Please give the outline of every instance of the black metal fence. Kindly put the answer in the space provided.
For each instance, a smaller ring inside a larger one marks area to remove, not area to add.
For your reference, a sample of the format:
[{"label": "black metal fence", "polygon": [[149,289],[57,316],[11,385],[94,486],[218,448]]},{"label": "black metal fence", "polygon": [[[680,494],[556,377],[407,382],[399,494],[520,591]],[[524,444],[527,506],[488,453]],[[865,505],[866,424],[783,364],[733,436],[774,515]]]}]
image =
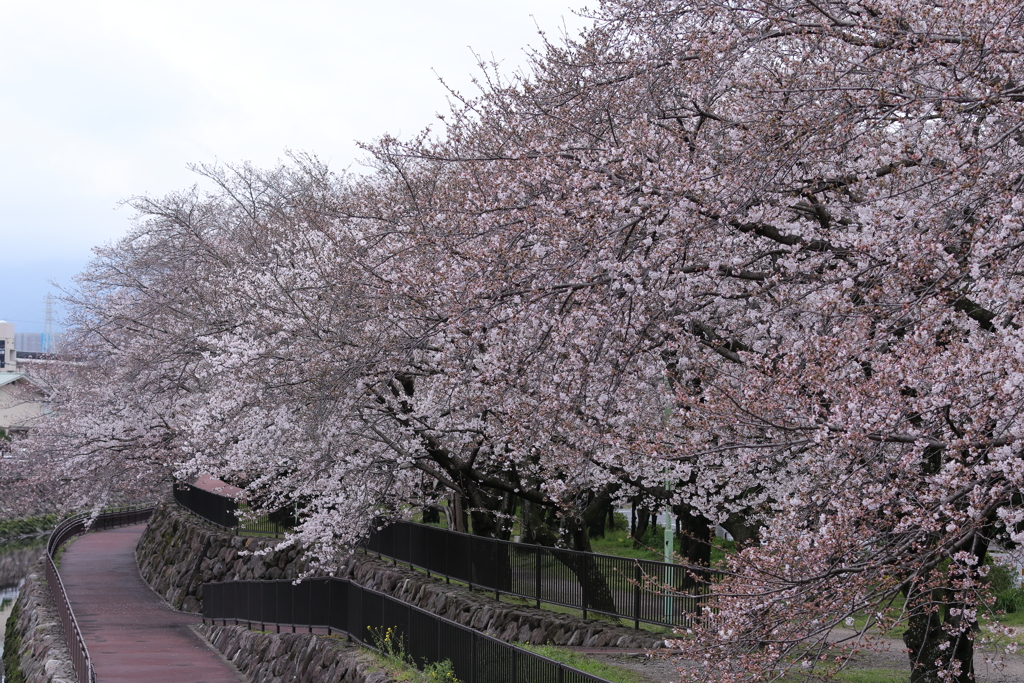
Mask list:
[{"label": "black metal fence", "polygon": [[294,584],[290,580],[267,581],[240,581],[203,584],[203,620],[256,624],[264,631],[268,625],[314,628],[343,632],[367,647],[402,652],[419,667],[436,662],[451,661],[455,675],[463,683],[605,683],[602,679],[494,638],[378,592],[341,579],[317,578]]},{"label": "black metal fence", "polygon": [[235,499],[217,494],[182,482],[176,482],[173,487],[174,498],[179,504],[205,519],[219,526],[245,533],[282,535],[288,528],[269,515],[250,519],[244,517],[244,511]]},{"label": "black metal fence", "polygon": [[[699,615],[718,573],[708,568],[568,550],[492,539],[411,522],[395,522],[371,533],[362,545],[367,550],[426,571],[493,592],[499,596],[503,593],[535,601],[537,605],[548,603],[582,610],[584,617],[593,612],[628,620],[638,629],[641,622],[674,627],[689,627]],[[183,506],[208,520],[227,528],[238,528],[237,504],[235,500],[185,484],[175,484],[174,497]],[[244,523],[243,531],[276,534],[285,530],[267,517]]]},{"label": "black metal fence", "polygon": [[87,530],[103,530],[140,523],[147,520],[153,512],[153,505],[143,507],[105,509],[89,524],[91,516],[90,512],[75,515],[63,521],[52,531],[47,543],[47,550],[45,560],[47,582],[58,612],[78,683],[96,683],[96,676],[89,654],[54,561],[55,554],[64,543]]},{"label": "black metal fence", "polygon": [[396,522],[371,533],[364,546],[369,551],[475,587],[534,600],[538,607],[544,602],[583,610],[584,617],[593,612],[631,620],[638,629],[641,622],[686,628],[699,613],[717,573],[707,568],[559,549],[487,538],[411,522]]}]

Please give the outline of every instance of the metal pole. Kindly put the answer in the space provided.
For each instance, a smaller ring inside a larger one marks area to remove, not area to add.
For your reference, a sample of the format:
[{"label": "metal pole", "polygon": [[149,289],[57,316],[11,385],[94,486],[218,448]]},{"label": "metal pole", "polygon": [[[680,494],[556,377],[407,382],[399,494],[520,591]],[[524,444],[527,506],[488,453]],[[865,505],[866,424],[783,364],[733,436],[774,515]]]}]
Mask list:
[{"label": "metal pole", "polygon": [[[672,564],[674,559],[674,530],[670,504],[666,503],[664,522],[664,560],[666,564]],[[674,599],[672,595],[674,588],[674,569],[669,565],[665,571],[666,591],[664,605],[666,623],[670,624],[674,623]],[[666,481],[666,490],[670,483]]]}]

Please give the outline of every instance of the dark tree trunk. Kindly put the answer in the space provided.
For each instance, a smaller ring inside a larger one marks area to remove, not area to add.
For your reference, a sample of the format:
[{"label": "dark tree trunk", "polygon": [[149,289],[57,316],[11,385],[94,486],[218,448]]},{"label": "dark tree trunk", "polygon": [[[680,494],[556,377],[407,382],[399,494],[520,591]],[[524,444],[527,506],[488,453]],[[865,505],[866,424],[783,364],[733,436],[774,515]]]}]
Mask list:
[{"label": "dark tree trunk", "polygon": [[[944,631],[941,617],[944,589],[919,590],[916,586],[905,591],[910,612],[907,629],[903,636],[903,640],[907,647],[912,669],[909,683],[942,683],[943,679],[940,674],[948,668],[950,656],[949,645],[947,635]],[[956,681],[969,681],[969,678],[957,678]],[[973,662],[969,661],[965,663],[969,669]],[[945,643],[946,649],[942,649]]]},{"label": "dark tree trunk", "polygon": [[652,512],[643,507],[638,507],[636,514],[636,527],[633,536],[633,548],[638,549],[645,547],[642,540],[646,534],[649,527],[652,516]]},{"label": "dark tree trunk", "polygon": [[422,512],[422,521],[426,524],[435,524],[440,522],[440,509],[435,506],[426,506]]},{"label": "dark tree trunk", "polygon": [[[472,506],[469,513],[472,523],[472,532],[474,536],[507,541],[511,534],[511,513],[515,510],[516,499],[511,495],[469,483],[466,488]],[[511,591],[512,569],[509,545],[504,544],[488,543],[473,547],[471,554],[471,561],[473,581],[502,592]]]},{"label": "dark tree trunk", "polygon": [[[677,517],[677,523],[681,530],[678,536],[678,552],[683,563],[699,567],[710,567],[714,523],[708,519],[696,513],[687,505],[676,505],[673,510]],[[707,572],[697,570],[686,572],[684,577],[678,581],[679,588],[685,591],[689,591],[707,581]]]},{"label": "dark tree trunk", "polygon": [[454,492],[451,496],[448,507],[449,529],[453,531],[465,533],[468,527],[465,510],[466,506],[463,497]]},{"label": "dark tree trunk", "polygon": [[600,538],[605,536],[605,521],[608,515],[608,511],[612,509],[611,500],[607,503],[600,507],[597,513],[592,517],[593,521],[588,523],[588,532],[590,538]]},{"label": "dark tree trunk", "polygon": [[570,550],[592,552],[592,547],[587,533],[588,523],[595,515],[603,515],[605,507],[611,500],[612,489],[610,488],[597,494],[579,515],[563,515],[561,526],[555,530],[543,521],[545,511],[536,505],[524,503],[522,507],[523,541],[551,548],[551,555],[572,571],[581,587],[585,587],[586,607],[611,614],[618,614],[607,580],[592,557],[580,555],[576,553],[560,552],[557,548],[561,540]]},{"label": "dark tree trunk", "polygon": [[758,544],[759,525],[749,523],[747,514],[741,513],[732,513],[727,520],[720,525],[731,535],[734,541],[741,546]]},{"label": "dark tree trunk", "polygon": [[[565,557],[555,554],[576,576],[581,586],[585,587],[584,591],[586,607],[613,615],[618,613],[613,596],[606,579],[592,556],[588,555],[565,553]],[[586,524],[577,523],[565,525],[572,540],[572,549],[591,553],[592,549],[586,530]]]},{"label": "dark tree trunk", "polygon": [[[908,624],[903,640],[907,647],[912,669],[909,683],[973,683],[975,679],[974,673],[974,637],[978,630],[977,621],[964,621],[964,604],[956,600],[955,591],[946,587],[926,584],[931,577],[926,577],[903,588],[909,614]],[[971,549],[978,561],[977,566],[984,566],[988,548],[987,534],[976,534]],[[959,663],[959,673],[954,676],[946,675],[954,661]]]}]

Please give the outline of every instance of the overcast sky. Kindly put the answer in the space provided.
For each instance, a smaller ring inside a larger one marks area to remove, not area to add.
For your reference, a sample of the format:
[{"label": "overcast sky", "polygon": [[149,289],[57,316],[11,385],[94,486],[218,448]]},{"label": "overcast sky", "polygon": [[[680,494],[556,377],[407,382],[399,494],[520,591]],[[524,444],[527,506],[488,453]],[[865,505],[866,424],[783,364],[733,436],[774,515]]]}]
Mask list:
[{"label": "overcast sky", "polygon": [[587,3],[562,0],[466,1],[459,0],[297,1],[53,2],[0,0],[0,315],[23,332],[41,331],[49,279],[65,283],[89,261],[91,247],[117,239],[129,228],[132,211],[118,204],[133,195],[161,195],[191,186],[198,180],[187,168],[192,163],[249,161],[262,166],[273,165],[288,150],[314,153],[336,170],[359,168],[356,141],[369,141],[385,133],[409,137],[436,120],[435,114],[446,109],[447,92],[438,77],[457,90],[472,92],[477,57],[500,60],[506,72],[516,71],[526,63],[526,49],[541,45],[538,27],[556,40],[565,29],[574,36],[586,22],[574,12]]}]

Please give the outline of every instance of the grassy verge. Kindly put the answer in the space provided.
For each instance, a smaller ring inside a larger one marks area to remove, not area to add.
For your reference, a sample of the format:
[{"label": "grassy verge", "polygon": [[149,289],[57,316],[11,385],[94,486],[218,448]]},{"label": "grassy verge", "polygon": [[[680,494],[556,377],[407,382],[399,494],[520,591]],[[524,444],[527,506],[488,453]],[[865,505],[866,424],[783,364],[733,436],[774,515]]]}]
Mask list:
[{"label": "grassy verge", "polygon": [[[640,541],[640,548],[634,547],[634,540],[630,534],[628,521],[622,513],[616,513],[616,525],[614,529],[606,528],[603,536],[590,538],[592,552],[630,559],[638,559],[664,562],[664,554],[659,550],[663,544],[664,526],[656,523],[649,526],[644,536]],[[715,537],[712,542],[711,567],[719,566],[727,555],[736,552],[736,542]],[[427,524],[431,526],[447,529],[448,527],[444,519],[445,512],[442,508],[441,513],[442,521]],[[511,531],[513,538],[521,532],[518,519],[514,524]],[[422,516],[418,514],[413,516],[413,521],[421,522]]]},{"label": "grassy verge", "polygon": [[538,646],[521,643],[515,643],[515,645],[579,670],[614,683],[645,683],[645,679],[638,674],[625,668],[597,660],[582,653],[561,647],[548,645]]},{"label": "grassy verge", "polygon": [[411,656],[405,652],[402,638],[397,637],[397,632],[390,628],[370,629],[370,634],[378,651],[367,650],[375,656],[379,664],[391,674],[392,680],[413,683],[462,683],[455,675],[451,660],[427,664],[421,671],[415,664]]},{"label": "grassy verge", "polygon": [[27,683],[24,675],[20,668],[19,652],[22,640],[17,635],[15,629],[20,613],[20,604],[15,604],[14,608],[9,616],[5,628],[3,655],[2,662],[6,683]]},{"label": "grassy verge", "polygon": [[55,527],[60,518],[58,515],[45,515],[33,517],[9,520],[0,520],[0,543],[10,540],[39,535],[47,532]]},{"label": "grassy verge", "polygon": [[[838,683],[909,683],[909,673],[905,671],[886,669],[850,669],[839,672],[832,680]],[[782,679],[782,683],[819,683],[821,678],[813,675],[803,675],[796,673],[791,673]]]},{"label": "grassy verge", "polygon": [[0,555],[19,550],[45,545],[48,537],[44,535],[21,538],[13,541],[0,541]]},{"label": "grassy verge", "polygon": [[837,681],[842,681],[845,683],[907,683],[909,679],[909,674],[904,671],[900,671],[884,669],[866,669],[864,670],[846,670],[840,673],[836,678]]}]

